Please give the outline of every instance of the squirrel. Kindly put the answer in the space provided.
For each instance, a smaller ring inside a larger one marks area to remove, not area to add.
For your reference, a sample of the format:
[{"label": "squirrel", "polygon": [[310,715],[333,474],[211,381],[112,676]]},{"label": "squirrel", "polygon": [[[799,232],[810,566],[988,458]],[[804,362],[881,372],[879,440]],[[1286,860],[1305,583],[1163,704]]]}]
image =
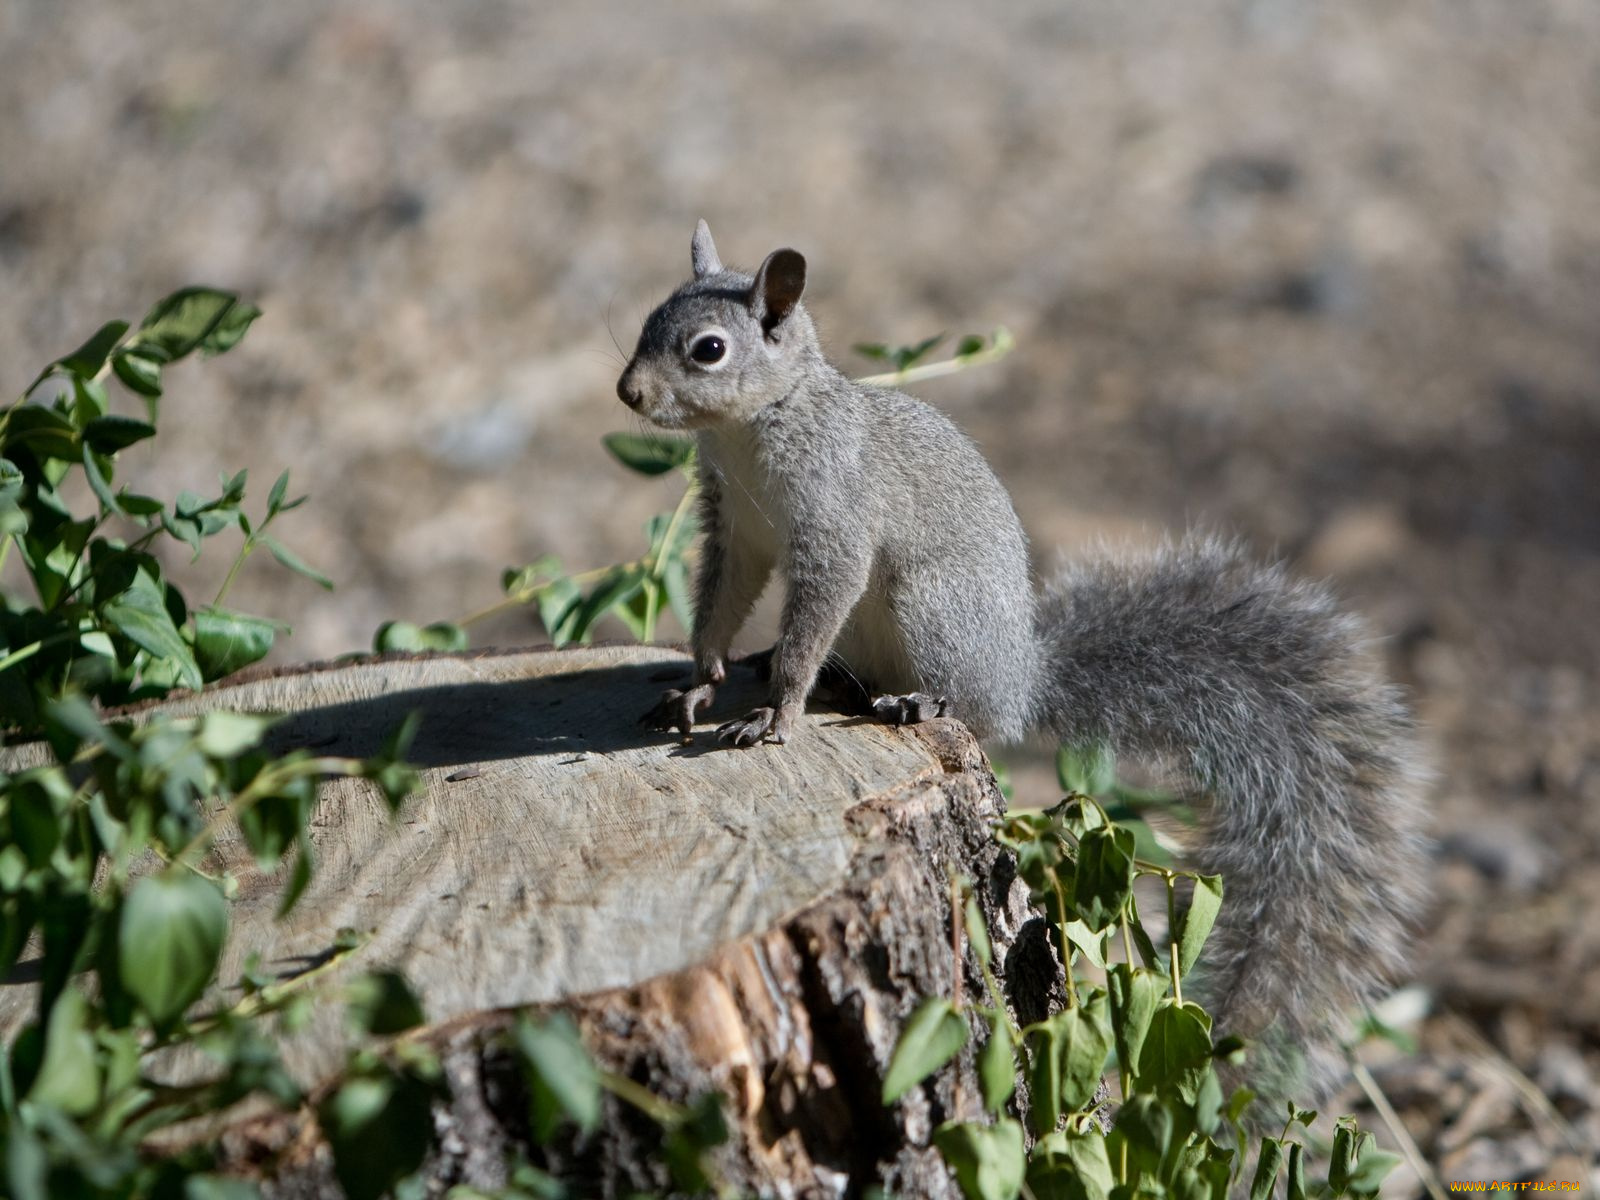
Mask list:
[{"label": "squirrel", "polygon": [[622,402],[653,425],[697,435],[703,540],[695,589],[692,687],[667,690],[643,722],[687,736],[725,678],[731,643],[774,570],[787,580],[778,640],[771,653],[769,704],[719,726],[718,737],[735,747],[787,742],[825,662],[860,682],[880,719],[897,725],[953,715],[982,739],[1013,741],[1037,729],[1079,746],[1101,744],[1177,766],[1206,807],[1194,866],[1224,876],[1227,895],[1192,990],[1225,1033],[1254,1043],[1243,1076],[1259,1094],[1324,1101],[1341,1077],[1345,1017],[1397,971],[1420,900],[1424,767],[1409,709],[1373,663],[1362,623],[1339,610],[1326,588],[1291,578],[1281,566],[1256,564],[1231,541],[1195,533],[1155,551],[1073,564],[1035,596],[1025,535],[1008,494],[976,446],[937,410],[899,391],[850,381],[826,359],[802,299],[806,259],[788,247],[769,253],[753,276],[724,268],[704,220],[691,238],[692,277],[649,315],[616,390]]}]

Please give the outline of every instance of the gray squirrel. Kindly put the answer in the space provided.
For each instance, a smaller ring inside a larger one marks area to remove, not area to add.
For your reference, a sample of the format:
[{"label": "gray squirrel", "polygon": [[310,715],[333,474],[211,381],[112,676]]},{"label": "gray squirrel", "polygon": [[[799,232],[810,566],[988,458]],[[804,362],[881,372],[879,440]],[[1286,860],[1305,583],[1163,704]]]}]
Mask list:
[{"label": "gray squirrel", "polygon": [[1074,564],[1035,596],[1024,534],[1007,492],[974,445],[941,413],[903,392],[852,382],[827,361],[804,306],[805,259],[791,248],[771,252],[752,276],[723,267],[704,220],[691,239],[693,277],[650,314],[616,390],[622,402],[654,425],[697,434],[704,537],[693,614],[694,684],[666,692],[643,721],[687,735],[726,677],[731,642],[775,569],[787,582],[767,705],[719,726],[719,738],[735,747],[787,742],[825,662],[861,683],[877,716],[896,725],[951,714],[982,738],[1013,740],[1040,729],[1068,742],[1146,755],[1179,768],[1207,806],[1195,867],[1225,876],[1226,899],[1193,989],[1224,1032],[1254,1040],[1244,1078],[1259,1092],[1321,1102],[1343,1073],[1337,1045],[1347,1015],[1399,968],[1423,877],[1422,798],[1426,778],[1407,707],[1370,660],[1361,623],[1337,609],[1328,591],[1252,561],[1226,540],[1192,535],[1155,552]]}]

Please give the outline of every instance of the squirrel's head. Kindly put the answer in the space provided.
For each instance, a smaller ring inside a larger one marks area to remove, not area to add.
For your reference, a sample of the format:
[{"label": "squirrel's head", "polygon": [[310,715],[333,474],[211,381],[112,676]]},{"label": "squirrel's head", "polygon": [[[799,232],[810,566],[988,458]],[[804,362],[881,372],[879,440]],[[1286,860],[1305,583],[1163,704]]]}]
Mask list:
[{"label": "squirrel's head", "polygon": [[634,354],[616,386],[619,398],[648,421],[667,428],[698,428],[745,420],[788,393],[810,367],[817,352],[816,330],[800,303],[806,272],[805,259],[793,249],[779,249],[768,255],[754,276],[723,268],[705,221],[699,221],[690,247],[694,276],[647,317]]}]

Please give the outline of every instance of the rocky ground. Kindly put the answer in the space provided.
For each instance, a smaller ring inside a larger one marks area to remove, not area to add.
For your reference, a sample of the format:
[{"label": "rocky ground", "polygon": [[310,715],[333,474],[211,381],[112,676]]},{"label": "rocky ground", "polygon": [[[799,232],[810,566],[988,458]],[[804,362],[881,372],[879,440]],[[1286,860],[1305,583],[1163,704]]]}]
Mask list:
[{"label": "rocky ground", "polygon": [[[828,1],[802,6],[360,2],[8,1],[0,14],[0,390],[12,393],[99,323],[195,280],[243,290],[267,312],[233,356],[173,373],[161,440],[136,468],[152,489],[205,488],[224,465],[266,480],[287,464],[314,500],[284,525],[284,538],[342,582],[336,598],[254,562],[232,598],[295,624],[286,656],[316,658],[363,646],[383,618],[455,618],[496,598],[500,568],[554,550],[576,567],[632,556],[643,520],[674,497],[609,465],[597,437],[628,424],[611,388],[642,313],[686,272],[688,232],[705,215],[731,262],[791,243],[811,258],[811,306],[841,357],[850,343],[1009,325],[1020,347],[1004,364],[921,389],[978,437],[1015,493],[1044,565],[1101,535],[1141,538],[1195,523],[1221,527],[1336,583],[1372,620],[1432,732],[1440,773],[1431,913],[1415,966],[1430,1005],[1417,1056],[1374,1053],[1373,1072],[1445,1179],[1580,1179],[1600,1140],[1600,228],[1600,8],[1590,0],[1197,0],[1166,6],[1032,0],[1003,7]],[[537,641],[537,622],[521,613],[477,631],[483,641]],[[200,593],[227,564],[194,567]]]}]

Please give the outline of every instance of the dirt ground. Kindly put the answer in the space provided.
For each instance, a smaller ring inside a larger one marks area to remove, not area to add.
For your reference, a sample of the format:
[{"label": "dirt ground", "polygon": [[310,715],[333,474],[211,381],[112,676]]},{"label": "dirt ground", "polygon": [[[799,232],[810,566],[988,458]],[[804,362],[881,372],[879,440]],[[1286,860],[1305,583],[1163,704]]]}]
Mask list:
[{"label": "dirt ground", "polygon": [[[644,310],[685,275],[693,220],[709,218],[725,259],[751,264],[780,243],[809,255],[809,304],[842,362],[851,343],[1009,326],[1020,347],[1005,363],[920,388],[979,439],[1012,489],[1044,566],[1099,536],[1144,538],[1197,523],[1231,531],[1336,585],[1371,620],[1432,733],[1439,773],[1432,911],[1415,962],[1430,1008],[1414,1058],[1374,1051],[1372,1069],[1444,1179],[1579,1180],[1600,1146],[1600,256],[1600,7],[1591,0],[1187,0],[1181,6],[1027,0],[1004,6],[893,3],[520,5],[507,2],[6,0],[0,21],[0,390],[12,394],[106,317],[132,316],[176,285],[204,281],[241,290],[267,313],[234,355],[172,373],[161,439],[136,467],[147,489],[207,488],[220,468],[248,466],[260,490],[286,464],[313,501],[283,524],[284,539],[341,581],[335,597],[253,561],[232,600],[295,625],[282,657],[316,659],[365,646],[380,620],[455,618],[496,599],[500,569],[554,550],[576,569],[635,555],[643,521],[675,497],[608,464],[597,438],[628,423],[611,389]],[[521,613],[474,631],[483,643],[539,640],[536,620]],[[193,568],[199,594],[225,571],[227,559]],[[1392,1194],[1420,1187],[1401,1167]]]}]

